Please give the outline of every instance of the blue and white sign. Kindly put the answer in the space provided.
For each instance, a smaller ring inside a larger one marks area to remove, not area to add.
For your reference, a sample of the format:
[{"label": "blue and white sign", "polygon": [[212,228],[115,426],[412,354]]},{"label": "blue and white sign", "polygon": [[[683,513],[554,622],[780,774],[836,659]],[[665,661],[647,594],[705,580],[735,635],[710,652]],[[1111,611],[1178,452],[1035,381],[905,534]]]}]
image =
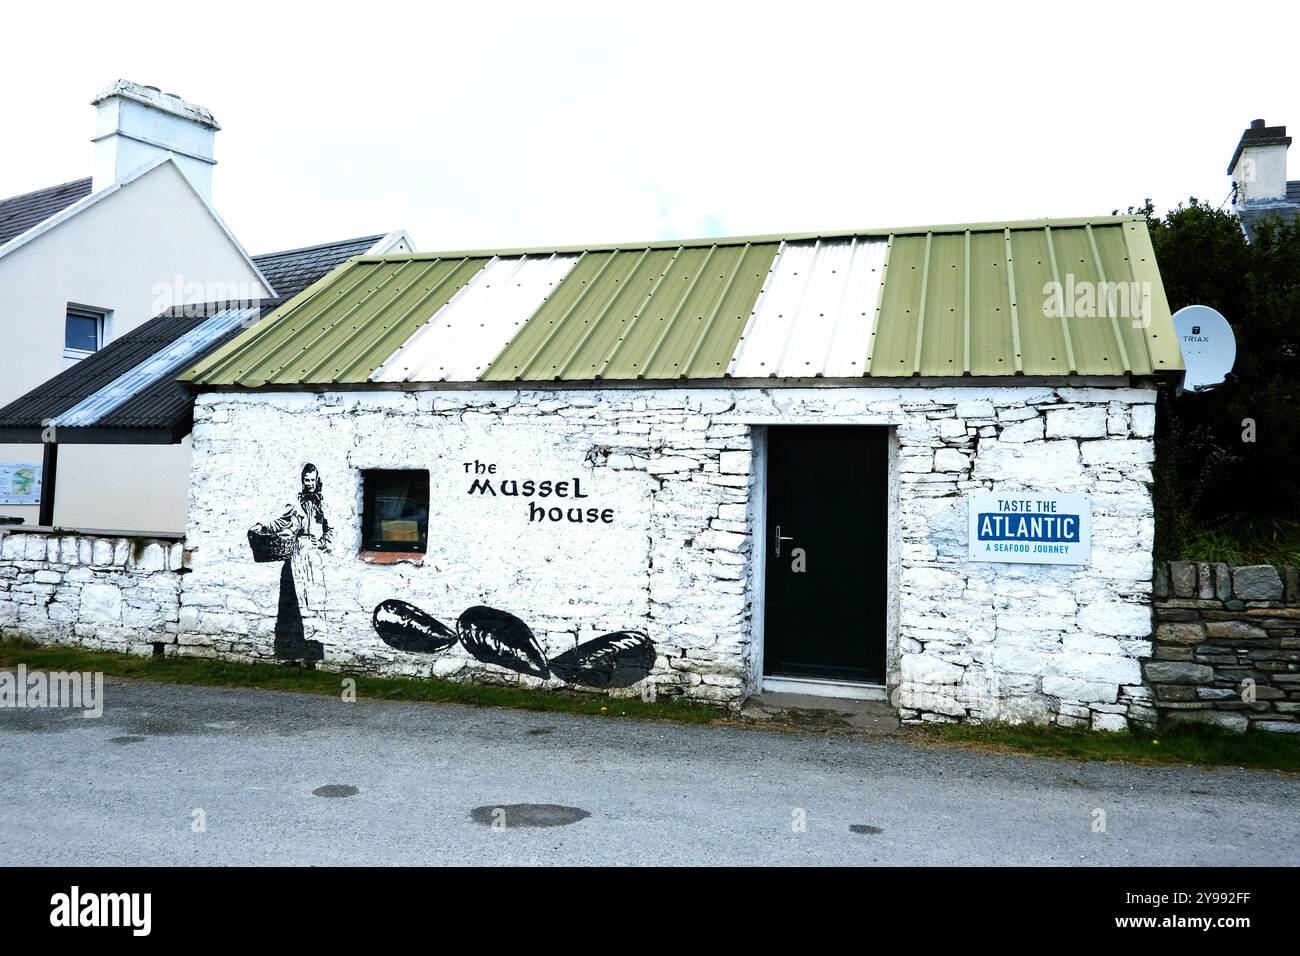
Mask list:
[{"label": "blue and white sign", "polygon": [[1091,565],[1091,506],[1089,497],[1079,494],[1045,494],[1018,492],[976,492],[969,495],[968,540],[968,557],[974,561],[1018,563]]}]

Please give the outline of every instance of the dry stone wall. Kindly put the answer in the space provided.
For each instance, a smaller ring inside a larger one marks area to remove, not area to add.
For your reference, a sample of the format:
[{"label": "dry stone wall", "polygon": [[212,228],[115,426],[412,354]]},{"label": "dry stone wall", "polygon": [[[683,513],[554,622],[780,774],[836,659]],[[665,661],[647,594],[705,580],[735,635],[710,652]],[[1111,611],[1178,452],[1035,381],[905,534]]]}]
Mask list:
[{"label": "dry stone wall", "polygon": [[1223,563],[1176,561],[1157,565],[1154,588],[1157,623],[1153,658],[1144,664],[1145,676],[1155,692],[1154,703],[1164,723],[1209,723],[1238,733],[1253,730],[1300,733],[1300,574],[1295,567],[1251,566],[1232,567]]},{"label": "dry stone wall", "polygon": [[143,654],[175,651],[179,614],[181,581],[187,561],[183,544],[175,537],[134,538],[75,533],[31,533],[16,530],[0,531],[0,636],[17,636],[46,643],[73,643],[89,647]]}]

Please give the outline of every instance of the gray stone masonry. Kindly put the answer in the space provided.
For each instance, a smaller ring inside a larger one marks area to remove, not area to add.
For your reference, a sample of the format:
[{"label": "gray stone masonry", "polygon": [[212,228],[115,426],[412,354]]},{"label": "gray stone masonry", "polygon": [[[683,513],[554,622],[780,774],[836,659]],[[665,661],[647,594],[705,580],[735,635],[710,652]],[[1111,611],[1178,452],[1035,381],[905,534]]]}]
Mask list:
[{"label": "gray stone masonry", "polygon": [[1161,724],[1192,723],[1209,724],[1240,733],[1249,730],[1300,733],[1300,583],[1297,568],[1260,565],[1236,567],[1221,563],[1178,561],[1157,564],[1154,586],[1156,621],[1153,658],[1144,662],[1143,669]]}]

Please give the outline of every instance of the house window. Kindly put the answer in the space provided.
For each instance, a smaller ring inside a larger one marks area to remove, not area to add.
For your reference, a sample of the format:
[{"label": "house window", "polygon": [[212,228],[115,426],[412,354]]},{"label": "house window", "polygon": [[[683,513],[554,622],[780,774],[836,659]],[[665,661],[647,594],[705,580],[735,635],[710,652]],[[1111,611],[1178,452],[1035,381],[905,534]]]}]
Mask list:
[{"label": "house window", "polygon": [[363,509],[362,514],[362,550],[376,552],[425,552],[428,532],[429,472],[422,470],[367,470],[362,472]]},{"label": "house window", "polygon": [[96,310],[69,306],[66,312],[64,358],[75,361],[82,359],[97,351],[104,345],[106,313]]}]

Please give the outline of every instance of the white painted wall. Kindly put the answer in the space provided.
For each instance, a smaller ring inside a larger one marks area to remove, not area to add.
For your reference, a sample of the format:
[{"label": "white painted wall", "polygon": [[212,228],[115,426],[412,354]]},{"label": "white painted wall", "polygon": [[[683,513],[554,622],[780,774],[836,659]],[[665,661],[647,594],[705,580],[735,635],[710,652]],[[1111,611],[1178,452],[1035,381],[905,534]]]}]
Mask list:
[{"label": "white painted wall", "polygon": [[[319,467],[336,544],[323,560],[328,597],[323,614],[307,616],[308,637],[324,641],[326,663],[400,673],[531,684],[538,680],[477,662],[456,646],[434,657],[394,651],[370,627],[373,608],[388,597],[413,602],[449,625],[469,606],[483,604],[511,612],[529,624],[551,657],[603,632],[632,628],[648,631],[660,654],[652,679],[660,691],[734,704],[754,689],[757,657],[751,539],[755,527],[752,443],[756,425],[780,422],[884,424],[895,428],[889,670],[892,695],[905,720],[1015,719],[1109,728],[1147,712],[1138,659],[1150,651],[1154,390],[1143,388],[1015,387],[654,388],[389,392],[205,394],[197,402],[190,520],[187,535],[194,570],[183,582],[179,643],[181,653],[270,658],[280,565],[253,563],[245,536],[250,525],[276,515],[299,488],[299,471],[308,460]],[[1092,567],[977,564],[967,559],[965,493],[974,489],[1085,492],[1093,501]],[[360,468],[428,468],[432,502],[429,552],[422,562],[379,567],[359,560]],[[497,462],[498,478],[581,479],[590,504],[616,510],[613,525],[529,524],[524,499],[471,496],[464,461]]]},{"label": "white painted wall", "polygon": [[1246,146],[1232,173],[1232,179],[1238,187],[1236,203],[1286,199],[1286,164],[1288,147],[1281,144],[1262,146]]},{"label": "white painted wall", "polygon": [[[64,369],[63,348],[66,309],[69,303],[112,310],[110,337],[120,336],[158,313],[159,284],[171,289],[190,283],[248,289],[252,298],[268,294],[257,274],[172,163],[164,163],[0,259],[0,406],[13,400]],[[177,447],[107,452],[97,459],[91,448],[79,449],[61,448],[59,483],[68,482],[79,490],[65,502],[62,493],[56,503],[56,520],[65,527],[86,517],[90,526],[155,531],[182,531],[189,450]],[[0,445],[0,461],[42,462],[40,446]],[[31,525],[37,520],[37,507],[0,505],[0,513],[21,515]],[[183,302],[204,301],[202,288]]]}]

